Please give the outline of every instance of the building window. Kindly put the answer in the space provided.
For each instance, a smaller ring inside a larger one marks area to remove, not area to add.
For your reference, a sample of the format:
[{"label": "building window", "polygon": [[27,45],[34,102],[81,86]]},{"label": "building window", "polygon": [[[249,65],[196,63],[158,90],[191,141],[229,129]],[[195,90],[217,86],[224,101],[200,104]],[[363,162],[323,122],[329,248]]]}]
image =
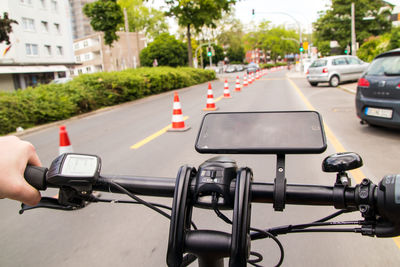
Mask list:
[{"label": "building window", "polygon": [[60,28],[60,24],[56,23],[54,23],[54,25],[56,33],[60,34],[61,32]]},{"label": "building window", "polygon": [[90,54],[85,54],[84,57],[85,61],[91,60],[90,59]]},{"label": "building window", "polygon": [[51,0],[51,10],[57,12],[58,10],[58,4],[56,0]]},{"label": "building window", "polygon": [[44,21],[41,21],[42,29],[43,32],[48,33],[48,22]]},{"label": "building window", "polygon": [[78,56],[74,57],[76,58],[76,62],[81,62],[81,59],[79,54]]},{"label": "building window", "polygon": [[82,69],[78,69],[78,74],[82,74],[83,73]]},{"label": "building window", "polygon": [[45,54],[47,56],[51,56],[52,52],[51,54],[51,46],[49,45],[44,45],[45,50],[44,48]]},{"label": "building window", "polygon": [[61,46],[57,46],[56,51],[57,55],[63,55],[63,47]]},{"label": "building window", "polygon": [[46,7],[46,0],[40,0],[41,6],[41,8],[45,9]]},{"label": "building window", "polygon": [[27,31],[35,31],[35,27],[34,20],[30,18],[22,18],[22,21],[23,29]]},{"label": "building window", "polygon": [[83,42],[83,46],[86,47],[88,46],[88,41],[86,40]]},{"label": "building window", "polygon": [[31,7],[32,3],[32,0],[20,0],[20,3],[26,5],[30,5]]},{"label": "building window", "polygon": [[86,68],[86,72],[89,73],[91,72],[91,67],[89,66],[87,67]]},{"label": "building window", "polygon": [[77,50],[81,49],[80,48],[79,43],[75,43],[74,45],[74,49]]},{"label": "building window", "polygon": [[38,55],[38,45],[36,44],[31,44],[27,43],[26,45],[25,43],[26,51],[26,55],[34,56]]}]

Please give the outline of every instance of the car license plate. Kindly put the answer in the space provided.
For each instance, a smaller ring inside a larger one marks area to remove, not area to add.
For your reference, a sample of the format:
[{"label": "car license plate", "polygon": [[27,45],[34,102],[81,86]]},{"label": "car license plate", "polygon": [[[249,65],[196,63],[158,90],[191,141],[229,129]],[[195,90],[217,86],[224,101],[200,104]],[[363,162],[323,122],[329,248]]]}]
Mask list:
[{"label": "car license plate", "polygon": [[392,118],[393,111],[390,109],[383,109],[367,107],[365,110],[365,114],[368,116],[372,116],[386,118]]}]

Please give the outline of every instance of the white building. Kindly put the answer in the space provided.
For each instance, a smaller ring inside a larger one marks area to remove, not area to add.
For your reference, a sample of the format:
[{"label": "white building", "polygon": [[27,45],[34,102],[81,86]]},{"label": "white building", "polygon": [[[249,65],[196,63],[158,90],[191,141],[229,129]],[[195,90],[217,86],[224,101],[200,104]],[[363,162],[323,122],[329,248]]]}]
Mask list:
[{"label": "white building", "polygon": [[72,38],[70,8],[68,0],[1,0],[0,13],[7,12],[10,19],[16,20],[19,24],[12,24],[13,31],[10,35],[11,46],[5,44],[4,42],[0,44],[0,90],[12,90],[29,86],[34,86],[40,83],[47,83],[55,78],[69,76],[69,67],[74,66],[74,55],[72,45]]},{"label": "white building", "polygon": [[114,42],[112,47],[104,44],[104,33],[97,33],[74,40],[75,62],[82,64],[74,68],[74,75],[77,75],[85,73],[91,73],[103,71],[107,72],[124,70],[128,68],[135,68],[140,66],[139,53],[146,45],[146,39],[144,33],[128,32],[115,32],[119,36],[119,40]]}]

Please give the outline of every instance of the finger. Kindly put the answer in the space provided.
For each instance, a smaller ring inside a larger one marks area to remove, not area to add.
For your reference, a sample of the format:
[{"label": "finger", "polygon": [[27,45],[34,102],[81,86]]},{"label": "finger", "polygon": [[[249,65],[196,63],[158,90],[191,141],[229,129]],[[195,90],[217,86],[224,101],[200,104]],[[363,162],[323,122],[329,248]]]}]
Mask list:
[{"label": "finger", "polygon": [[33,206],[39,203],[41,196],[40,192],[30,185],[23,179],[23,182],[18,185],[15,194],[11,195],[10,198],[16,200],[20,201],[28,205]]},{"label": "finger", "polygon": [[31,143],[27,142],[25,144],[28,151],[28,160],[27,160],[29,164],[36,166],[41,166],[41,162],[36,152],[36,150],[34,146]]}]

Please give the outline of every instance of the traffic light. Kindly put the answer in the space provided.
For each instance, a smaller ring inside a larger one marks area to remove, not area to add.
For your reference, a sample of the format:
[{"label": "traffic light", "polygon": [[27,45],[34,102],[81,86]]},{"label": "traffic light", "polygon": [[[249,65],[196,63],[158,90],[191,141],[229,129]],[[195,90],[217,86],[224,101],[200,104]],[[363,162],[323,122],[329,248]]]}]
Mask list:
[{"label": "traffic light", "polygon": [[210,46],[208,47],[207,48],[207,56],[211,57],[212,55],[212,50]]},{"label": "traffic light", "polygon": [[255,9],[252,9],[252,14],[254,17],[255,13]]},{"label": "traffic light", "polygon": [[303,44],[301,41],[299,51],[302,52],[304,51]]},{"label": "traffic light", "polygon": [[349,53],[350,47],[351,46],[347,45],[344,51],[344,52],[347,56]]},{"label": "traffic light", "polygon": [[303,46],[304,50],[308,50],[309,45],[308,41],[304,42],[303,41]]}]

